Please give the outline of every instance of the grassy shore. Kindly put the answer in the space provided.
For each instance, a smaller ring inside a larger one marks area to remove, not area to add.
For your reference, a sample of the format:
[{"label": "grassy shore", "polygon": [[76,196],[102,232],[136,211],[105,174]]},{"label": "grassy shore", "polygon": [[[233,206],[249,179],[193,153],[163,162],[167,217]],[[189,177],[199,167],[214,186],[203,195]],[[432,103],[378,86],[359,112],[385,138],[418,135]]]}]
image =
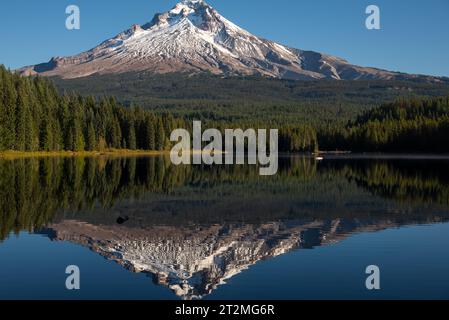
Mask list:
[{"label": "grassy shore", "polygon": [[18,151],[0,151],[0,158],[7,159],[23,158],[44,157],[88,157],[111,156],[123,157],[130,156],[154,156],[158,155],[169,154],[169,151],[151,151],[139,150],[117,149],[109,149],[102,151],[83,151],[79,152],[69,151],[36,151],[32,152]]}]

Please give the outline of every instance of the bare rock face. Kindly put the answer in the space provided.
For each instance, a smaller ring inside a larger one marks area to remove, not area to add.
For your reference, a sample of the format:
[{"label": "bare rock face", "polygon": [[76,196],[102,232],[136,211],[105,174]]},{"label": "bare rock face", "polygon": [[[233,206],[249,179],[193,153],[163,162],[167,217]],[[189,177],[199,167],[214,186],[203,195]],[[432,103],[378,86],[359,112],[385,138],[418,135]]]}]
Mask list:
[{"label": "bare rock face", "polygon": [[47,63],[22,68],[17,71],[25,75],[41,74],[45,76],[59,76],[63,78],[78,78],[92,75],[144,71],[158,73],[180,72],[189,73],[207,72],[219,75],[259,75],[278,78],[301,80],[326,79],[345,80],[372,79],[399,80],[448,81],[444,78],[410,75],[371,68],[366,68],[355,66],[340,58],[315,52],[290,48],[274,42],[260,38],[237,26],[222,16],[208,4],[201,0],[184,0],[168,12],[156,15],[151,22],[142,26],[136,25],[88,51],[75,56],[53,58]]}]

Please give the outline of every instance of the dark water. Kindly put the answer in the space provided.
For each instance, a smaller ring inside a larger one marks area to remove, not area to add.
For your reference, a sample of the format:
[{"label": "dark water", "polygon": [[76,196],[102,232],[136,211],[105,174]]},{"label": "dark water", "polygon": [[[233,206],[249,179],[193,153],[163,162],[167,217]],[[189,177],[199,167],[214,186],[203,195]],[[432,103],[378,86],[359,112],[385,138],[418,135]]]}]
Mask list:
[{"label": "dark water", "polygon": [[[0,299],[30,298],[47,299],[321,299],[449,299],[449,160],[442,158],[408,157],[370,159],[366,157],[325,159],[321,162],[297,156],[280,158],[280,172],[274,177],[259,177],[257,168],[249,166],[172,166],[165,157],[131,158],[68,158],[0,160]],[[81,290],[67,291],[65,270],[68,265],[77,265],[81,272]],[[376,264],[380,269],[381,290],[367,291],[365,268]]]}]

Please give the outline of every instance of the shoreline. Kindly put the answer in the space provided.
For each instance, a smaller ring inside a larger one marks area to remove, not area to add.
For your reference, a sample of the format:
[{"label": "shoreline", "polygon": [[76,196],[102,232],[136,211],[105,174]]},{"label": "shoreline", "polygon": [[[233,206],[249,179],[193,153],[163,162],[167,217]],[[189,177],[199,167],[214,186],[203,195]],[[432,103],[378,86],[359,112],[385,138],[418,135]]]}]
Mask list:
[{"label": "shoreline", "polygon": [[[165,155],[169,156],[172,152],[169,150],[160,151],[154,150],[140,150],[118,149],[109,149],[102,151],[34,151],[16,151],[10,150],[4,151],[0,151],[0,159],[34,158],[57,157],[100,157],[104,156],[109,157],[125,157],[148,156],[161,156]],[[205,152],[203,151],[198,151],[192,150],[191,155]]]},{"label": "shoreline", "polygon": [[[0,159],[38,158],[59,157],[126,157],[149,156],[157,156],[170,155],[171,151],[167,150],[162,151],[146,150],[112,149],[101,151],[22,151],[14,151],[10,150],[6,151],[0,151]],[[316,157],[322,157],[329,160],[338,159],[449,159],[449,154],[445,153],[382,153],[377,152],[353,153],[349,151],[318,151],[320,152],[307,153],[283,152],[278,154],[279,156],[288,155],[298,155]],[[191,151],[192,154],[198,153],[202,153],[202,151],[197,152]]]},{"label": "shoreline", "polygon": [[117,149],[109,149],[111,150],[99,151],[78,151],[80,152],[72,151],[13,151],[9,150],[0,152],[0,159],[32,158],[57,157],[90,157],[113,156],[121,157],[132,156],[158,156],[162,155],[169,154],[169,151],[153,151],[139,150]]},{"label": "shoreline", "polygon": [[342,159],[363,160],[367,160],[371,159],[376,160],[449,160],[449,154],[445,153],[393,153],[395,152],[385,153],[374,152],[372,153],[367,152],[365,153],[358,153],[322,154],[325,160],[337,160]]}]

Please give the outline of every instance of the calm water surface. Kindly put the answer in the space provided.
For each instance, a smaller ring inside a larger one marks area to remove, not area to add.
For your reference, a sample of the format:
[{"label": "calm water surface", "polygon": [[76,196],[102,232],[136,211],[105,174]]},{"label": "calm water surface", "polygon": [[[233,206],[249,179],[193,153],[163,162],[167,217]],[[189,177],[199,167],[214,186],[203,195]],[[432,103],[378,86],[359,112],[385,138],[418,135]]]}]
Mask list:
[{"label": "calm water surface", "polygon": [[[449,160],[444,158],[408,157],[394,158],[336,157],[322,161],[296,156],[286,156],[280,159],[280,172],[274,177],[260,177],[256,167],[246,166],[172,166],[166,157],[124,158],[67,158],[0,160],[0,299],[319,299],[449,299]],[[381,269],[381,291],[368,291],[365,286],[365,267],[375,264]],[[70,291],[65,288],[65,267],[76,264],[81,270],[81,291]]]}]

